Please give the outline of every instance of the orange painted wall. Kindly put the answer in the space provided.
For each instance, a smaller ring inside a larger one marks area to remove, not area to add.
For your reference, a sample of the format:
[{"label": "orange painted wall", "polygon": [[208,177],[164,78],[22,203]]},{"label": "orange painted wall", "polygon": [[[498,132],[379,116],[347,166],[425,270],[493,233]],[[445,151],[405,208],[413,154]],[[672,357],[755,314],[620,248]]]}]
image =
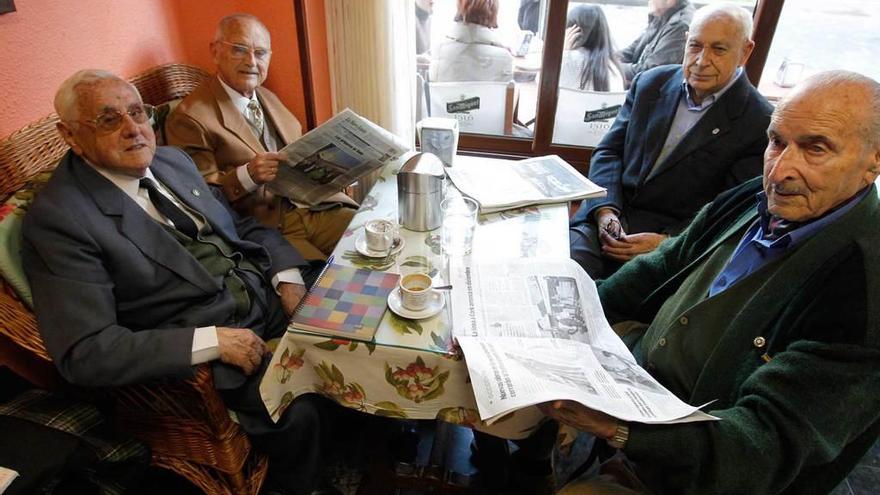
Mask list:
[{"label": "orange painted wall", "polygon": [[239,11],[253,13],[264,21],[272,34],[273,55],[267,87],[273,90],[300,120],[305,121],[303,94],[293,1],[287,0],[85,0],[68,1],[47,0],[16,1],[17,12],[0,16],[0,45],[5,49],[0,64],[0,138],[27,124],[52,112],[52,98],[58,85],[74,71],[85,68],[104,68],[125,77],[130,77],[154,65],[172,62],[185,62],[213,69],[208,46],[218,20],[225,15]]},{"label": "orange painted wall", "polygon": [[307,25],[309,54],[313,84],[313,101],[316,121],[319,125],[333,116],[330,74],[329,68],[325,5],[324,0],[304,0],[305,17]]}]

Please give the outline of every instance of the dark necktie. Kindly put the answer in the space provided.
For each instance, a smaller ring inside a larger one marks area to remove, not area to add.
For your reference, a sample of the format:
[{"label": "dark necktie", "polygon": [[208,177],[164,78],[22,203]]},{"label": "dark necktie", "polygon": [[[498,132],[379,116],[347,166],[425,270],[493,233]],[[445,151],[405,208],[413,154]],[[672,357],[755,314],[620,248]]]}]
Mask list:
[{"label": "dark necktie", "polygon": [[196,237],[198,230],[194,221],[182,210],[177,206],[167,197],[159,191],[155,183],[149,178],[142,178],[140,181],[140,187],[145,188],[148,192],[150,199],[157,210],[174,224],[174,227],[179,231],[192,238]]}]

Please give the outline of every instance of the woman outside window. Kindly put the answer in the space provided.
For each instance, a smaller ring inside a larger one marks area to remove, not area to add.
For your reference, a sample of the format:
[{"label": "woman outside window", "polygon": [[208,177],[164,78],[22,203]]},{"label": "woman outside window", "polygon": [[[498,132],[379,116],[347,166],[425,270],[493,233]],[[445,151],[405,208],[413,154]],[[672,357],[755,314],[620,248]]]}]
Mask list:
[{"label": "woman outside window", "polygon": [[564,52],[559,82],[560,87],[581,90],[624,92],[624,85],[621,66],[615,55],[615,51],[606,18],[601,9],[597,5],[582,4],[571,10],[568,15]]}]

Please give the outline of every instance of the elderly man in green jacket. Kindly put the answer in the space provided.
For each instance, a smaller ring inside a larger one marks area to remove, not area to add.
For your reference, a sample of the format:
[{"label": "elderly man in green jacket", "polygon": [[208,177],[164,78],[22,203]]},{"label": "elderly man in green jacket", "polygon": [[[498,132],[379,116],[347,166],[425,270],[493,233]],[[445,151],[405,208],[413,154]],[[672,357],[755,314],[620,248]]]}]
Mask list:
[{"label": "elderly man in green jacket", "polygon": [[670,425],[626,423],[575,403],[559,401],[541,406],[548,416],[604,439],[620,451],[600,467],[600,475],[573,481],[560,493],[791,494],[829,493],[877,440],[880,429],[880,225],[880,203],[874,182],[880,172],[880,84],[859,74],[837,71],[815,75],[789,94],[776,108],[769,129],[763,176],[720,195],[700,212],[688,229],[650,254],[633,260],[599,286],[599,292],[609,321],[635,320],[651,324],[624,336],[641,364],[668,389],[690,404],[702,404],[721,421]]}]

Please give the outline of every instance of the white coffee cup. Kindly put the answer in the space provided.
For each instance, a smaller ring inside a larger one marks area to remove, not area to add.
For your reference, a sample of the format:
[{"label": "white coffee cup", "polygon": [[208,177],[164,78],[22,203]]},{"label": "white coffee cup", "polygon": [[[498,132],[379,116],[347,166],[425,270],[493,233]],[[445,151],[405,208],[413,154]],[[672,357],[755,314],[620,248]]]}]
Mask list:
[{"label": "white coffee cup", "polygon": [[366,247],[372,251],[384,252],[390,250],[396,237],[396,230],[394,222],[384,219],[375,219],[366,222],[365,227]]},{"label": "white coffee cup", "polygon": [[431,277],[423,273],[412,273],[401,277],[398,288],[402,305],[406,309],[412,311],[423,311],[427,306],[433,293]]}]

